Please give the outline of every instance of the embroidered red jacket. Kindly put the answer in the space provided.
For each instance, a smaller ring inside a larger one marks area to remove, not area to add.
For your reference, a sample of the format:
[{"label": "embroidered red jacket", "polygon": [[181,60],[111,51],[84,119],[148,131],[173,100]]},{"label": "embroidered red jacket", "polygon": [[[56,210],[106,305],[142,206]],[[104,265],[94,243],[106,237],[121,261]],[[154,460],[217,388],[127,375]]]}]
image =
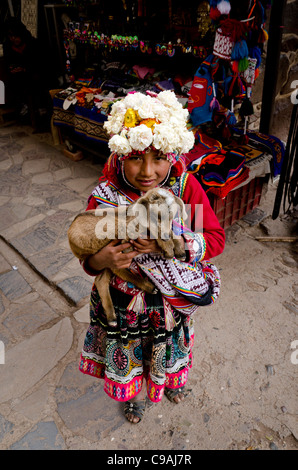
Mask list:
[{"label": "embroidered red jacket", "polygon": [[[202,232],[205,243],[205,248],[203,256],[201,260],[206,259],[210,259],[222,253],[225,245],[225,234],[224,230],[220,225],[216,216],[210,205],[209,199],[197,179],[191,174],[187,174],[187,179],[180,196],[188,208],[190,208],[190,215],[186,222],[187,226],[194,232]],[[192,247],[192,238],[191,233],[186,233],[184,236],[186,242],[189,246],[189,254],[187,262],[192,262],[196,254]],[[90,198],[86,210],[94,209],[98,206],[99,202],[93,193]],[[200,220],[199,211],[203,209],[202,217],[203,227],[200,226]],[[84,268],[88,274],[94,275],[94,273],[90,272],[86,265]],[[122,193],[126,193],[125,189],[121,189]],[[130,189],[127,194],[132,194]]]}]

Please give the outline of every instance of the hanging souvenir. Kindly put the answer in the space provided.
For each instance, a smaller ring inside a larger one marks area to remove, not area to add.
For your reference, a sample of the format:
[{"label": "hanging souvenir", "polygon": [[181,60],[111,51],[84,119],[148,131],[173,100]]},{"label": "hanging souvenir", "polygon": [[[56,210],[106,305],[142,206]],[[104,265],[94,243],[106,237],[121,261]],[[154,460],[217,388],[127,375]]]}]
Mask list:
[{"label": "hanging souvenir", "polygon": [[231,5],[229,1],[225,0],[209,0],[210,7],[210,11],[209,13],[211,20],[215,21],[215,22],[222,18],[224,16],[228,16],[230,13],[231,9]]},{"label": "hanging souvenir", "polygon": [[212,85],[213,93],[213,97],[210,104],[210,110],[218,110],[220,107],[220,105],[216,97],[216,94],[215,85],[213,81]]},{"label": "hanging souvenir", "polygon": [[210,71],[210,63],[212,59],[212,56],[209,56],[201,65],[196,72],[193,81],[192,86],[189,93],[188,108],[191,118],[193,125],[197,126],[204,123],[212,121],[213,110],[211,108],[211,103],[214,96],[212,83],[212,79]]},{"label": "hanging souvenir", "polygon": [[169,42],[167,48],[167,54],[169,57],[173,57],[175,53],[175,49],[172,44],[173,43]]},{"label": "hanging souvenir", "polygon": [[225,60],[229,60],[231,59],[231,55],[234,45],[234,43],[232,39],[231,34],[224,34],[221,28],[217,28],[215,36],[215,40],[213,50],[213,54]]},{"label": "hanging souvenir", "polygon": [[248,67],[241,75],[246,84],[247,90],[246,95],[247,93],[247,98],[251,98],[252,85],[254,84],[255,80],[256,71],[257,59],[248,57]]},{"label": "hanging souvenir", "polygon": [[211,26],[211,19],[209,15],[210,9],[210,8],[209,4],[207,0],[205,0],[201,2],[197,8],[197,19],[198,31],[200,35],[201,38],[204,38]]},{"label": "hanging souvenir", "polygon": [[243,120],[244,118],[244,130],[243,135],[241,138],[241,143],[243,144],[247,144],[249,139],[248,138],[247,133],[248,117],[254,114],[254,111],[253,106],[249,98],[245,98],[240,108],[239,113]]}]

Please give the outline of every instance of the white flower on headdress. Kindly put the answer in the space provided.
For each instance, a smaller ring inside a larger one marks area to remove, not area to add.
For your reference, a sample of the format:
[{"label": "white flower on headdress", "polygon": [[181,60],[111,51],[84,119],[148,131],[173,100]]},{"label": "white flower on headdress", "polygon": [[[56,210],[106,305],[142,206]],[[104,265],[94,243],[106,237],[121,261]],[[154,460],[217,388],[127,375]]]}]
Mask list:
[{"label": "white flower on headdress", "polygon": [[109,140],[108,145],[109,147],[112,152],[115,152],[120,155],[121,154],[125,155],[130,153],[132,150],[132,148],[127,138],[122,135],[115,135]]},{"label": "white flower on headdress", "polygon": [[190,131],[186,131],[188,132],[181,132],[180,135],[180,142],[178,147],[177,150],[179,154],[184,154],[189,152],[192,148],[194,146],[195,140],[194,134]]},{"label": "white flower on headdress", "polygon": [[162,123],[155,126],[154,131],[153,142],[154,148],[161,150],[165,154],[173,152],[176,150],[179,144],[179,136],[176,131],[175,128],[168,123]]},{"label": "white flower on headdress", "polygon": [[175,93],[169,90],[167,90],[160,92],[158,95],[158,100],[162,102],[162,104],[170,108],[173,108],[177,110],[183,109],[181,104],[177,99]]},{"label": "white flower on headdress", "polygon": [[145,118],[154,117],[152,113],[150,101],[150,97],[139,92],[135,92],[137,93],[130,93],[124,98],[124,102],[127,109],[131,108],[138,112],[139,116],[143,119]]},{"label": "white flower on headdress", "polygon": [[151,129],[146,126],[147,125],[142,124],[140,125],[130,129],[128,133],[129,141],[131,147],[135,150],[142,151],[144,150],[152,144],[152,141],[153,137]]},{"label": "white flower on headdress", "polygon": [[111,116],[117,115],[116,114],[121,116],[122,114],[124,117],[127,108],[126,107],[123,101],[124,100],[117,100],[113,105],[111,109]]},{"label": "white flower on headdress", "polygon": [[118,134],[122,129],[123,123],[123,119],[121,115],[117,115],[113,118],[109,116],[107,122],[106,120],[103,127],[107,132],[107,133],[111,135]]},{"label": "white flower on headdress", "polygon": [[[188,110],[183,108],[181,104],[178,100],[174,92],[166,90],[154,96],[148,95],[138,92],[134,93],[130,93],[124,98],[115,102],[112,107],[108,120],[104,123],[104,127],[108,134],[113,136],[110,141],[109,147],[119,155],[128,155],[132,150],[140,151],[144,150],[153,144],[155,148],[160,150],[165,154],[174,153],[178,154],[187,153],[194,146],[194,137],[192,132],[187,129],[186,124],[188,117]],[[150,119],[155,121],[156,124],[151,128],[143,122]]]},{"label": "white flower on headdress", "polygon": [[155,118],[154,113],[152,107],[152,98],[149,96],[145,96],[143,95],[145,99],[142,102],[142,103],[137,109],[138,114],[141,119]]},{"label": "white flower on headdress", "polygon": [[169,109],[165,107],[162,103],[157,100],[155,101],[153,101],[153,103],[151,105],[153,113],[156,119],[160,122],[168,121],[170,117],[171,114]]}]

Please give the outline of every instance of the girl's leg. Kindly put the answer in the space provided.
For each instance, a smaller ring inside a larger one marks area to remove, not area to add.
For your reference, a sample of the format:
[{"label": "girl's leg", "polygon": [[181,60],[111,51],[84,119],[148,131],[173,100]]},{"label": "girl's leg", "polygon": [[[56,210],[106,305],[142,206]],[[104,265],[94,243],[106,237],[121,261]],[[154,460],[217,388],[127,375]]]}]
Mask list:
[{"label": "girl's leg", "polygon": [[[139,403],[141,405],[140,410],[139,408],[138,413],[143,414],[145,409],[146,389],[146,381],[144,377],[143,380],[142,388],[139,394],[137,395],[132,399],[128,402],[125,403],[125,405],[130,404],[135,404],[136,408]],[[132,423],[136,424],[142,419],[134,413],[134,407],[130,405],[130,409],[128,406],[125,411],[125,415],[128,421]]]},{"label": "girl's leg", "polygon": [[190,389],[186,389],[185,386],[183,386],[178,389],[173,389],[165,388],[165,396],[172,402],[176,404],[178,404],[185,399],[191,390]]}]

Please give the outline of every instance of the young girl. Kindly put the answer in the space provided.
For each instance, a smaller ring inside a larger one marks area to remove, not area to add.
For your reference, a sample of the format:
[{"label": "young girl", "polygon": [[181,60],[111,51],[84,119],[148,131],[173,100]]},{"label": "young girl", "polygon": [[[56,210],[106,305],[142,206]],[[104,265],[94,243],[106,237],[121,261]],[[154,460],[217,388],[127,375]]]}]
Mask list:
[{"label": "young girl", "polygon": [[[207,196],[194,176],[185,172],[183,157],[194,145],[193,133],[186,128],[187,114],[172,92],[167,91],[157,94],[132,93],[112,106],[111,114],[104,126],[110,135],[109,146],[112,152],[103,170],[103,176],[90,197],[87,211],[103,203],[109,206],[129,204],[151,189],[161,187],[170,191],[191,206],[191,214],[187,222],[189,228],[182,233],[187,255],[185,262],[165,261],[165,271],[171,269],[172,285],[180,285],[180,290],[186,287],[189,276],[196,278],[195,264],[220,254],[224,248],[225,234],[210,206]],[[103,379],[105,392],[112,398],[125,403],[124,414],[131,423],[140,422],[145,410],[145,403],[160,402],[164,393],[173,403],[179,403],[187,394],[185,387],[192,359],[191,352],[194,336],[191,314],[184,315],[180,297],[162,295],[160,291],[156,294],[143,294],[143,304],[137,309],[135,300],[141,292],[135,286],[114,276],[109,286],[117,318],[117,327],[108,326],[98,293],[94,285],[91,292],[90,315],[91,322],[87,332],[80,363],[80,370],[84,373]],[[129,268],[144,277],[144,266],[148,259],[163,261],[155,239],[137,239],[121,245],[116,239],[84,262],[83,267],[87,273],[94,276],[106,268]],[[203,204],[203,228],[196,226],[196,204]],[[128,247],[134,248],[131,252],[125,252]]]}]

